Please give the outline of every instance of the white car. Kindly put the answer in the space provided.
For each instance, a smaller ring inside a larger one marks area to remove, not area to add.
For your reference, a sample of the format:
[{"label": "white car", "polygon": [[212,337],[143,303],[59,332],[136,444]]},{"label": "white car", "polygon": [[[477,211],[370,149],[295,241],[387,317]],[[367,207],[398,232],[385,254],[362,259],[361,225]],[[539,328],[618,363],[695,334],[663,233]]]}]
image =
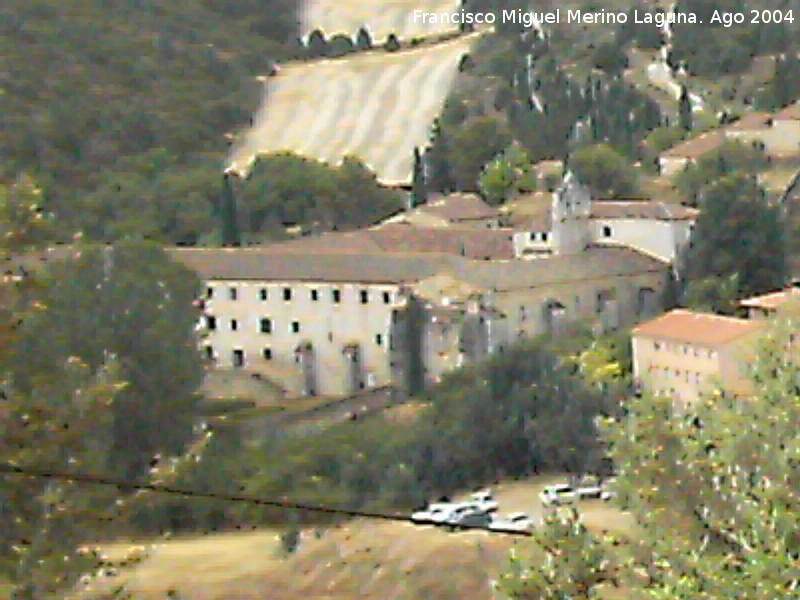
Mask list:
[{"label": "white car", "polygon": [[419,523],[434,523],[439,524],[444,523],[451,514],[459,505],[451,503],[435,503],[430,505],[424,510],[413,513],[411,516],[412,521]]},{"label": "white car", "polygon": [[482,490],[471,495],[471,502],[478,506],[477,507],[485,512],[492,512],[498,510],[498,503],[494,498],[491,490]]},{"label": "white car", "polygon": [[535,524],[534,520],[524,513],[519,512],[507,515],[505,518],[492,521],[489,525],[489,529],[495,531],[521,532],[530,530],[534,528]]},{"label": "white car", "polygon": [[578,494],[574,488],[567,484],[557,484],[545,488],[539,496],[544,506],[554,506],[573,503],[578,498]]},{"label": "white car", "polygon": [[484,527],[488,527],[493,520],[490,514],[471,503],[464,503],[451,512],[444,524],[451,526]]},{"label": "white car", "polygon": [[598,486],[589,486],[580,488],[577,491],[577,495],[579,499],[599,499],[606,501],[610,500],[613,495],[611,492],[604,490]]}]

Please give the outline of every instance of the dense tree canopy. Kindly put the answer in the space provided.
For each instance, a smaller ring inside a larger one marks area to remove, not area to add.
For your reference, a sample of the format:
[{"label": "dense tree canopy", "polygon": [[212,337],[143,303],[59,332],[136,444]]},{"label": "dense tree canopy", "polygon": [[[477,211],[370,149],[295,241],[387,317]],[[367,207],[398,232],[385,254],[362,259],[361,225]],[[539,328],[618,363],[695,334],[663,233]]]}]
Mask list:
[{"label": "dense tree canopy", "polygon": [[4,100],[0,120],[0,181],[12,181],[20,171],[35,174],[49,209],[57,214],[62,240],[81,227],[91,239],[116,240],[132,232],[174,242],[195,242],[215,226],[208,218],[209,199],[217,194],[226,148],[224,134],[244,125],[260,99],[256,75],[266,72],[270,60],[285,58],[294,50],[292,43],[297,36],[296,0],[192,0],[178,4],[167,0],[7,0],[0,9],[0,94]]},{"label": "dense tree canopy", "polygon": [[594,597],[603,582],[613,578],[628,598],[733,598],[764,599],[796,597],[800,586],[800,503],[796,491],[800,486],[796,425],[800,412],[797,382],[800,374],[796,344],[789,344],[798,322],[789,320],[770,332],[750,369],[754,390],[753,399],[738,399],[723,392],[711,394],[683,411],[675,411],[669,398],[645,396],[627,401],[625,419],[607,424],[606,436],[618,473],[619,504],[634,515],[638,527],[630,539],[591,537],[573,514],[551,521],[537,537],[538,545],[547,553],[558,543],[558,550],[571,549],[566,560],[564,552],[556,552],[550,559],[515,566],[500,584],[510,598]]},{"label": "dense tree canopy", "polygon": [[591,189],[597,197],[630,197],[636,195],[638,191],[638,183],[636,171],[624,157],[605,144],[586,147],[579,150],[570,158],[570,166],[581,181]]},{"label": "dense tree canopy", "polygon": [[751,295],[763,293],[780,288],[785,283],[786,269],[786,253],[784,229],[779,207],[770,206],[758,184],[751,177],[744,175],[733,175],[722,179],[707,190],[693,236],[693,242],[686,259],[686,274],[689,284],[712,277],[721,283],[738,273],[738,295]]}]

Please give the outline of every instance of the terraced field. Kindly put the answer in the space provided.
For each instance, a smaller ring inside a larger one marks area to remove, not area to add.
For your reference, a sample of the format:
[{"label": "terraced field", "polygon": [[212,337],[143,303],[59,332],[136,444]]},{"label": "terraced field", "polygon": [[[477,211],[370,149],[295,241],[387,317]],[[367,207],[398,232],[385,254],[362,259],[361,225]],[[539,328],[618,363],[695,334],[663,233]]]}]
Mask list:
[{"label": "terraced field", "polygon": [[352,55],[338,59],[285,65],[278,76],[267,79],[265,97],[250,129],[244,132],[234,144],[228,161],[229,169],[244,175],[259,154],[290,151],[335,164],[348,154],[361,157],[377,174],[382,183],[392,185],[410,182],[413,148],[427,144],[431,123],[439,112],[455,80],[461,58],[481,34],[475,33],[432,45],[390,53],[381,49]]},{"label": "terraced field", "polygon": [[451,13],[459,10],[459,3],[455,0],[383,0],[379,2],[363,0],[306,0],[301,19],[303,37],[307,36],[313,30],[320,29],[329,37],[338,33],[353,35],[362,27],[366,26],[375,42],[384,41],[390,33],[394,33],[401,39],[408,39],[443,33],[457,29],[455,25],[423,23],[420,19],[414,20],[414,9],[434,13]]}]

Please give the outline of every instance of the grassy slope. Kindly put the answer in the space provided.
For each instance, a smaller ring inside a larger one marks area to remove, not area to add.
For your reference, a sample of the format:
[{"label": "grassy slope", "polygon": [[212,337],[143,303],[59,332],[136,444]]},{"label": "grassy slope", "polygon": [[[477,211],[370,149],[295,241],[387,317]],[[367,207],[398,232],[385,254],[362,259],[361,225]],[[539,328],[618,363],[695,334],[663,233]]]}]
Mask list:
[{"label": "grassy slope", "polygon": [[[227,533],[167,542],[152,550],[150,558],[122,576],[119,581],[127,579],[138,600],[161,599],[170,587],[195,600],[249,599],[334,598],[414,599],[426,597],[448,599],[484,599],[491,595],[490,581],[507,567],[509,550],[516,547],[527,557],[531,551],[529,542],[523,538],[501,536],[479,532],[450,533],[431,527],[399,523],[356,520],[326,531],[320,540],[306,532],[297,552],[286,560],[281,556],[275,531],[266,531]],[[524,511],[540,517],[541,511],[537,495],[546,484],[564,480],[559,476],[544,476],[524,481],[504,483],[494,487],[502,513]],[[633,531],[629,517],[604,503],[593,501],[579,505],[589,529],[598,532],[605,530],[624,535]],[[128,543],[106,546],[109,557],[124,555]]]}]

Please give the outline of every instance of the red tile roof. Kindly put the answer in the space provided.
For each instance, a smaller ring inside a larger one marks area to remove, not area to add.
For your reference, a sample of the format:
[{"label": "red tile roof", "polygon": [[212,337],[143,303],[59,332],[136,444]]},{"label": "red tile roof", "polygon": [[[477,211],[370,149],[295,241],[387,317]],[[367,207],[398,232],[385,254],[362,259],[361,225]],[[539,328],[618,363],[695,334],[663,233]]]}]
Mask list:
[{"label": "red tile roof", "polygon": [[641,324],[632,330],[633,337],[642,336],[710,346],[716,346],[723,345],[736,339],[754,332],[763,327],[764,322],[688,311],[681,309],[676,309],[657,318]]},{"label": "red tile roof", "polygon": [[610,219],[649,219],[673,221],[694,220],[700,211],[683,205],[649,201],[600,201],[594,200],[591,205],[593,218]]},{"label": "red tile roof", "polygon": [[748,308],[759,308],[769,310],[776,310],[791,300],[800,300],[800,288],[792,287],[787,289],[770,293],[764,295],[747,298],[739,302],[740,306]]},{"label": "red tile roof", "polygon": [[415,209],[418,213],[430,215],[452,223],[463,221],[490,219],[497,216],[496,209],[484,202],[479,196],[469,193],[455,193],[444,196],[433,196],[429,203],[420,206]]},{"label": "red tile roof", "polygon": [[800,120],[800,101],[799,101],[784,108],[778,112],[774,114],[773,118],[776,120]]}]

